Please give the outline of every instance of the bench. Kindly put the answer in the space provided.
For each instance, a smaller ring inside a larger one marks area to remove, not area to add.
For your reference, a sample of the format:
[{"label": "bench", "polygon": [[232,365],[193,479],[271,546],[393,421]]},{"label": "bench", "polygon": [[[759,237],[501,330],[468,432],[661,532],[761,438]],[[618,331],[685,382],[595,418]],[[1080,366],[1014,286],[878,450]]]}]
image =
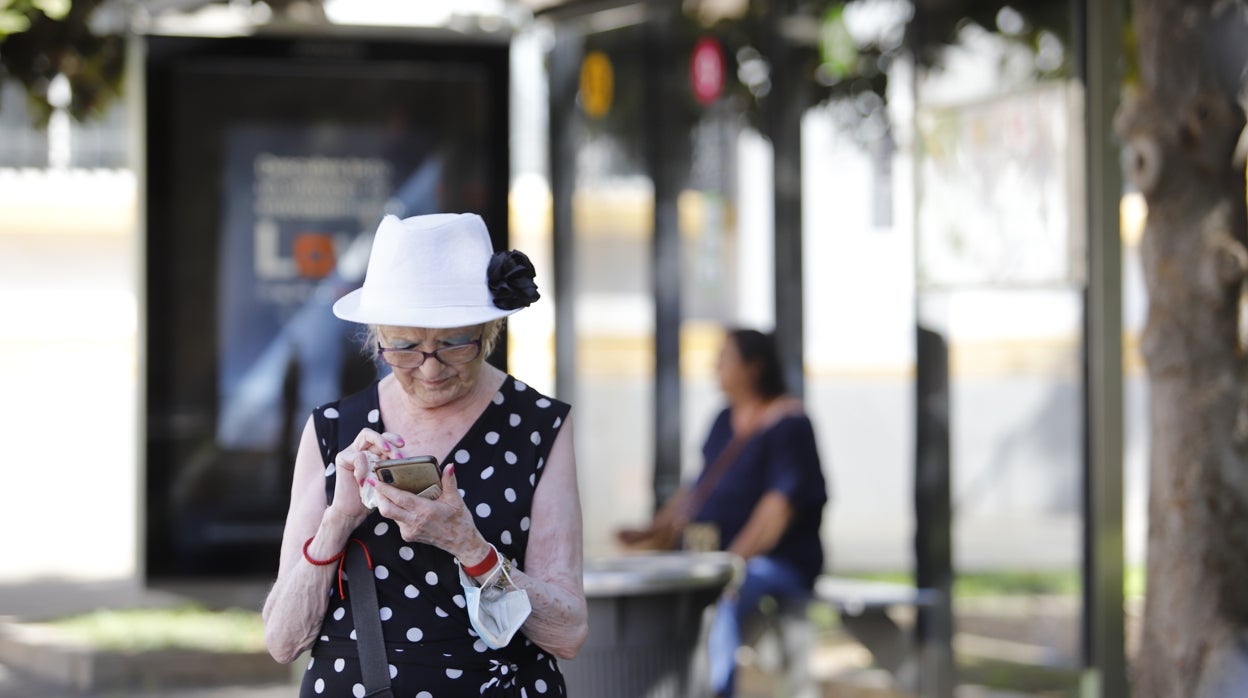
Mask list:
[{"label": "bench", "polygon": [[899,625],[889,611],[904,607],[915,609],[931,608],[941,603],[943,595],[939,590],[918,588],[904,584],[839,577],[825,574],[816,579],[813,596],[806,603],[782,605],[765,626],[775,631],[787,684],[792,695],[815,695],[808,666],[810,650],[813,646],[813,636],[808,617],[810,603],[825,604],[837,610],[844,630],[871,653],[876,666],[889,672],[900,687],[916,693],[920,686],[921,665],[911,632]]},{"label": "bench", "polygon": [[846,631],[870,651],[876,664],[891,673],[905,687],[915,689],[918,682],[918,663],[911,633],[899,626],[888,611],[897,607],[930,608],[940,603],[943,595],[937,589],[925,589],[903,584],[845,578],[823,575],[815,582],[814,601],[831,604],[840,612],[841,622]]}]

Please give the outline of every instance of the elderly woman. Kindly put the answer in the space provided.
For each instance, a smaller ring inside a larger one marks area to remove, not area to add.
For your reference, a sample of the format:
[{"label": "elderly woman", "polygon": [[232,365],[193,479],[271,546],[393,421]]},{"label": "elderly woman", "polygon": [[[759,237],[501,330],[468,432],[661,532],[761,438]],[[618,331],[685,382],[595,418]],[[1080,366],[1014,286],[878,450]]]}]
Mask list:
[{"label": "elderly woman", "polygon": [[[486,363],[505,317],[538,299],[529,259],[514,251],[494,254],[483,220],[473,214],[438,214],[403,219],[387,215],[377,230],[363,286],[334,303],[336,316],[369,325],[370,345],[393,370],[363,392],[317,408],[306,424],[298,452],[278,575],[263,611],[268,649],[282,663],[312,649],[300,696],[353,696],[393,694],[420,698],[565,695],[557,660],[575,657],[587,634],[587,609],[582,583],[582,528],[569,408]],[[442,466],[440,489],[420,495],[394,487],[374,475],[375,462],[428,454]],[[379,620],[384,653],[365,644],[373,613]]]}]

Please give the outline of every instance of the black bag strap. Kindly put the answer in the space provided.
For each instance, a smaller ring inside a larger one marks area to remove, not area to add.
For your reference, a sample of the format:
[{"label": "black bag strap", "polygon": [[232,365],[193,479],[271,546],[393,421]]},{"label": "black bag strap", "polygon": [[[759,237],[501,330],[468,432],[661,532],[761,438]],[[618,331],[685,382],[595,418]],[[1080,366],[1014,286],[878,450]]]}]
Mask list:
[{"label": "black bag strap", "polygon": [[366,697],[393,698],[389,669],[380,619],[380,614],[371,562],[362,541],[352,540],[344,554],[348,579],[349,596],[357,637],[358,652]]},{"label": "black bag strap", "polygon": [[[348,583],[349,598],[357,636],[357,648],[366,697],[393,698],[387,657],[380,619],[380,613],[371,561],[363,543],[352,538],[344,552]],[[342,399],[338,405],[337,444],[340,451],[350,445],[363,427],[370,426],[366,421],[367,412],[376,407],[376,384],[365,390]]]}]

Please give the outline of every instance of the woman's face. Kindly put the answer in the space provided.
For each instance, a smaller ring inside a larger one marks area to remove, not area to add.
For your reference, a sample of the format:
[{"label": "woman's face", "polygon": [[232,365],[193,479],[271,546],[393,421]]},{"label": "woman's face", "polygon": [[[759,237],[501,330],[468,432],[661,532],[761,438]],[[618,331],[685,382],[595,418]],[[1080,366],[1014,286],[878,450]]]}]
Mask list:
[{"label": "woman's face", "polygon": [[[430,408],[443,406],[472,393],[485,361],[480,345],[483,331],[482,324],[460,328],[438,329],[386,326],[377,328],[383,350],[416,350],[431,354],[436,351],[443,350],[439,355],[445,357],[445,361],[430,355],[423,357],[423,363],[414,368],[396,366],[395,363],[409,364],[420,360],[421,355],[413,351],[398,355],[385,351],[382,354],[405,393],[423,407]],[[465,363],[456,363],[459,359],[472,353],[470,346],[476,342],[477,355]]]},{"label": "woman's face", "polygon": [[747,395],[753,393],[753,375],[749,365],[744,362],[734,341],[730,337],[725,339],[718,357],[716,368],[721,390],[728,396]]}]

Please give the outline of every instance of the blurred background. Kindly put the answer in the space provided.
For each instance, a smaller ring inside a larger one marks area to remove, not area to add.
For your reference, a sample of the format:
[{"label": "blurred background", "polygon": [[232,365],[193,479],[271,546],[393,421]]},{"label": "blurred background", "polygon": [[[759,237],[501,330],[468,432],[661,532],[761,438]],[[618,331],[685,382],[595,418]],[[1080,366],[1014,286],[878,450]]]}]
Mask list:
[{"label": "blurred background", "polygon": [[[948,524],[955,650],[962,663],[1002,660],[1054,673],[995,680],[1039,696],[1077,691],[1084,649],[1087,510],[1085,501],[1088,289],[1085,94],[1079,44],[1086,5],[1074,0],[1052,3],[1043,25],[1006,5],[975,19],[932,18],[930,37],[915,37],[915,6],[901,0],[807,3],[490,0],[437,3],[168,1],[98,3],[92,26],[121,40],[123,92],[85,115],[65,75],[41,84],[46,114],[17,79],[0,82],[0,421],[14,446],[0,516],[7,555],[0,572],[0,614],[55,615],[64,600],[38,590],[97,589],[138,604],[156,590],[258,599],[275,571],[294,440],[310,408],[371,377],[376,368],[355,353],[353,329],[329,316],[328,304],[358,281],[371,230],[381,213],[480,210],[499,244],[525,251],[535,262],[544,301],[511,318],[500,366],[575,407],[587,557],[616,555],[613,531],[642,523],[677,482],[700,471],[700,444],[721,403],[712,367],[725,326],[776,330],[813,422],[832,494],[823,530],[831,575],[914,583],[922,549],[919,510],[932,494],[916,487],[920,327],[945,344]],[[1135,347],[1146,307],[1137,249],[1145,213],[1140,195],[1124,189],[1120,197],[1122,377],[1121,531],[1129,629],[1142,592],[1146,511],[1146,383]]]}]

